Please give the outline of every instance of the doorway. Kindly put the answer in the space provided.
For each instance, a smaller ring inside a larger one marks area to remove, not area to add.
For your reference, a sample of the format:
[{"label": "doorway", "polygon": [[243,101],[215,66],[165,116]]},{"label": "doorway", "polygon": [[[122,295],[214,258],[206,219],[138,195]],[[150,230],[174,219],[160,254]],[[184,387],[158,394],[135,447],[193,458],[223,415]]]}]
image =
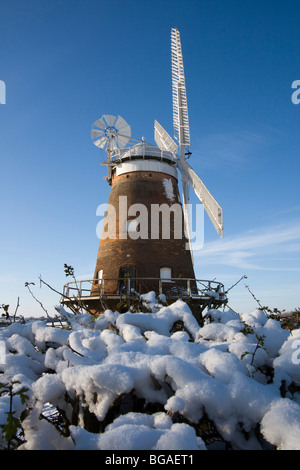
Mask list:
[{"label": "doorway", "polygon": [[130,295],[131,291],[136,289],[136,269],[134,268],[129,267],[125,266],[126,267],[121,267],[119,271],[118,288],[118,293]]}]

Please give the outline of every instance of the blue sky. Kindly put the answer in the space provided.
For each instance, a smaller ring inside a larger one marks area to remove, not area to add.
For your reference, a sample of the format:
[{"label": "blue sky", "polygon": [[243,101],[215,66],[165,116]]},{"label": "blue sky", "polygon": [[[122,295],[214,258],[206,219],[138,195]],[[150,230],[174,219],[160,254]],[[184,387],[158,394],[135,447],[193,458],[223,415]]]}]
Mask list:
[{"label": "blue sky", "polygon": [[258,306],[245,287],[245,282],[264,306],[290,309],[300,306],[300,205],[299,190],[300,106],[291,102],[293,80],[300,80],[300,41],[299,28],[300,6],[299,1],[177,0],[109,0],[34,0],[1,0],[0,5],[0,79],[6,83],[6,104],[0,105],[0,168],[1,174],[0,235],[0,304],[10,304],[12,312],[20,296],[19,314],[27,315],[43,313],[24,286],[25,282],[36,282],[35,293],[52,315],[59,298],[38,283],[38,275],[60,291],[65,281],[63,263],[72,264],[79,279],[93,275],[98,247],[96,208],[108,200],[109,188],[103,178],[107,171],[99,164],[104,155],[91,143],[90,132],[92,123],[104,114],[121,114],[131,126],[133,136],[154,143],[153,124],[156,118],[172,136],[170,33],[172,26],[180,29],[184,59],[191,133],[191,165],[224,209],[224,238],[220,240],[206,216],[204,248],[195,254],[195,270],[198,278],[220,280],[228,288],[244,275],[249,277],[230,292],[229,305],[237,311],[250,311]]}]

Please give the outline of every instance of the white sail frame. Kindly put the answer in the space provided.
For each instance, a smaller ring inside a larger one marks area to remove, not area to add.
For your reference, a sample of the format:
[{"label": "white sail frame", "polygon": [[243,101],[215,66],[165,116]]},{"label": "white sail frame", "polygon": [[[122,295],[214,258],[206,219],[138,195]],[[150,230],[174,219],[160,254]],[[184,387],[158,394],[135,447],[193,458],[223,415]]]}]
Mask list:
[{"label": "white sail frame", "polygon": [[173,111],[173,115],[174,137],[179,141],[181,148],[190,145],[190,133],[188,111],[185,80],[183,59],[180,34],[177,28],[172,28],[171,33],[171,52],[172,74],[172,89]]}]

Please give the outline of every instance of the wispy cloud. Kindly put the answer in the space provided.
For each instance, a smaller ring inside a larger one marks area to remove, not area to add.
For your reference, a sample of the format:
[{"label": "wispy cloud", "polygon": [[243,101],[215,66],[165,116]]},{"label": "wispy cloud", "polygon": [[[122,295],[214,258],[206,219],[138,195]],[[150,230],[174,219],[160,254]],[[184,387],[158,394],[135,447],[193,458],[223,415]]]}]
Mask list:
[{"label": "wispy cloud", "polygon": [[293,223],[293,225],[279,225],[258,230],[258,229],[247,232],[238,236],[225,238],[224,239],[204,244],[203,248],[194,253],[194,258],[202,264],[220,264],[237,267],[245,269],[291,271],[300,271],[300,267],[296,266],[297,262],[300,258],[300,223]]},{"label": "wispy cloud", "polygon": [[194,144],[194,153],[201,155],[201,163],[207,167],[213,166],[214,168],[218,164],[222,164],[222,167],[243,166],[248,161],[248,157],[251,155],[252,160],[257,151],[262,151],[268,140],[266,137],[259,133],[241,130],[239,131],[224,133],[214,133],[203,137],[199,137]]},{"label": "wispy cloud", "polygon": [[[300,205],[295,205],[297,206],[291,206],[286,208],[282,210],[274,210],[273,213],[271,211],[267,216],[271,218],[272,217],[273,219],[275,215],[278,218],[283,216],[290,215],[293,213],[299,212],[300,210]],[[265,217],[266,217],[265,213],[264,216]]]}]

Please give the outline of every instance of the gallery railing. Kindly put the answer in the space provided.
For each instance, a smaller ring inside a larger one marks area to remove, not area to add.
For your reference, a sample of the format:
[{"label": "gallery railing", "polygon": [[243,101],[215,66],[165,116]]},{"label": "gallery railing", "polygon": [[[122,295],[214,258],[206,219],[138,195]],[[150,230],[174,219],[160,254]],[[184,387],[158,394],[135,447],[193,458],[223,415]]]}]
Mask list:
[{"label": "gallery railing", "polygon": [[70,299],[83,299],[97,297],[105,298],[120,296],[133,296],[137,294],[146,294],[151,290],[155,291],[157,295],[164,295],[168,298],[177,297],[200,298],[211,298],[217,300],[226,300],[226,295],[223,284],[217,281],[193,279],[194,278],[172,278],[168,279],[154,278],[128,278],[106,279],[99,279],[73,281],[66,284],[63,290],[63,297]]}]

